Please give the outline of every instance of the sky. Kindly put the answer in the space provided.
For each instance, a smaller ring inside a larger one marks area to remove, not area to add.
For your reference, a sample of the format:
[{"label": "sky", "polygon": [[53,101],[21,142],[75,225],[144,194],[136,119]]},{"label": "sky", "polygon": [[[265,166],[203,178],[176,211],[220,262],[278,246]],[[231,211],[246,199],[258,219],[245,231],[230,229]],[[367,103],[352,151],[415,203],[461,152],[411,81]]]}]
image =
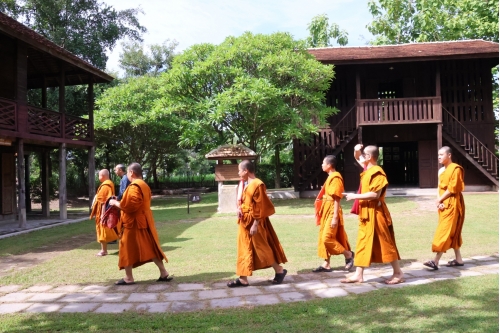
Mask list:
[{"label": "sky", "polygon": [[[365,45],[373,37],[365,27],[372,19],[368,9],[367,0],[211,0],[145,0],[141,2],[136,0],[102,0],[107,4],[119,10],[141,7],[144,13],[138,16],[140,24],[146,27],[148,31],[142,36],[146,45],[163,43],[167,39],[176,40],[179,44],[176,50],[179,52],[195,44],[202,43],[220,44],[228,36],[238,36],[247,31],[254,33],[270,34],[276,32],[289,32],[297,39],[302,39],[308,37],[307,26],[313,17],[320,14],[327,14],[330,22],[334,22],[347,31],[349,39],[348,46],[356,46]],[[107,71],[121,72],[118,65],[119,55],[122,51],[119,43],[108,55]]]}]

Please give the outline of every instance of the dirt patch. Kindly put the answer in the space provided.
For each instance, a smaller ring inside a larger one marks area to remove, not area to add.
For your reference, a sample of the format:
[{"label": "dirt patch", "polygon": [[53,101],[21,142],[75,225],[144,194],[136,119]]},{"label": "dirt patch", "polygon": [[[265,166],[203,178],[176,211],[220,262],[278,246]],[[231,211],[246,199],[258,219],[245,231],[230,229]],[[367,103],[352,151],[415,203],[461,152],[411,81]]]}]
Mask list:
[{"label": "dirt patch", "polygon": [[437,212],[436,206],[435,203],[436,198],[432,197],[410,197],[411,200],[414,201],[418,204],[418,208],[416,208],[420,211],[428,211]]},{"label": "dirt patch", "polygon": [[5,276],[22,269],[32,268],[69,250],[77,248],[96,240],[96,236],[93,234],[86,234],[84,235],[76,236],[47,246],[43,246],[32,251],[32,252],[19,255],[12,255],[4,257],[0,257],[0,277]]}]

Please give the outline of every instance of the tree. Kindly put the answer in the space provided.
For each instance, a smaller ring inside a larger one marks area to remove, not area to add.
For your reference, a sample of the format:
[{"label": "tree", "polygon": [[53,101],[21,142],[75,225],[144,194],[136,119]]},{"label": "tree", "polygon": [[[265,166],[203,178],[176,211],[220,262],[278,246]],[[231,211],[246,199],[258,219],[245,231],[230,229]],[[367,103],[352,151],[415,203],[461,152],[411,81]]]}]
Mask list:
[{"label": "tree", "polygon": [[259,154],[265,151],[273,150],[275,146],[289,143],[293,139],[305,139],[318,132],[319,126],[326,125],[326,118],[334,113],[334,109],[325,105],[325,93],[334,75],[332,66],[326,66],[316,61],[314,57],[307,52],[304,42],[296,41],[287,33],[277,33],[270,35],[256,35],[248,32],[239,37],[228,37],[221,45],[200,44],[187,49],[184,53],[175,57],[170,71],[161,76],[162,97],[158,104],[158,109],[168,115],[179,114],[181,121],[181,145],[190,147],[204,143],[212,146],[233,141],[244,144]]},{"label": "tree", "polygon": [[149,172],[147,176],[152,175],[156,186],[158,184],[157,169],[164,164],[164,160],[168,154],[172,154],[178,151],[179,124],[176,115],[167,116],[155,111],[154,104],[161,97],[160,90],[161,81],[157,77],[143,76],[144,77],[130,78],[127,82],[106,90],[96,102],[98,109],[95,115],[95,128],[99,144],[112,148],[112,152],[118,153],[119,159],[113,162],[117,163],[138,162]]},{"label": "tree", "polygon": [[348,41],[348,34],[346,30],[340,30],[339,26],[335,23],[329,24],[329,19],[326,14],[322,14],[314,17],[308,25],[309,35],[306,40],[308,47],[327,47],[333,45],[332,40],[336,40],[337,44],[343,46],[347,45]]},{"label": "tree", "polygon": [[163,44],[154,44],[146,47],[150,51],[146,50],[144,45],[136,41],[131,41],[123,43],[123,51],[120,55],[119,63],[121,68],[125,70],[125,77],[135,76],[150,75],[156,76],[163,72],[167,71],[171,66],[172,61],[175,54],[174,51],[178,44],[175,40],[171,41],[167,39]]},{"label": "tree", "polygon": [[141,34],[147,30],[138,23],[137,15],[143,12],[139,9],[129,9],[118,11],[102,2],[95,0],[9,0],[0,4],[0,10],[19,20],[24,24],[58,45],[101,69],[105,69],[107,58],[106,51],[112,50],[119,39],[127,37],[133,40],[141,40]]},{"label": "tree", "polygon": [[498,20],[499,11],[498,6],[498,1],[486,0],[463,0],[459,1],[453,0],[380,0],[376,1],[372,0],[368,3],[369,9],[374,19],[367,27],[376,38],[371,44],[396,44],[414,42],[424,42],[469,39],[483,39],[498,42],[499,31]]}]

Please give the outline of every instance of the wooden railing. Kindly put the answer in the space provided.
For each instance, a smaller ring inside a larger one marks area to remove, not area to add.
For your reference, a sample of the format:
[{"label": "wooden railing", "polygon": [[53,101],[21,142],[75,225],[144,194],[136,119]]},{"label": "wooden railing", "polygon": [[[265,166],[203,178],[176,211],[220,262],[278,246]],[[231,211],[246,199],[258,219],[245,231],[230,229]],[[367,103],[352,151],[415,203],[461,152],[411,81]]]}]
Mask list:
[{"label": "wooden railing", "polygon": [[357,101],[357,125],[381,125],[410,123],[440,123],[442,118],[441,113],[441,97],[422,97],[420,98],[406,98],[384,99],[363,99]]},{"label": "wooden railing", "polygon": [[0,129],[3,129],[15,131],[17,130],[17,105],[15,101],[2,98],[0,98]]},{"label": "wooden railing", "polygon": [[475,160],[492,176],[498,179],[499,158],[489,149],[463,125],[461,124],[459,120],[452,115],[449,111],[443,108],[443,131],[447,133]]},{"label": "wooden railing", "polygon": [[[16,132],[21,131],[33,134],[80,141],[92,141],[92,126],[90,120],[61,113],[29,105],[26,106],[27,116],[21,117],[16,101],[3,98],[0,98],[0,130],[7,130]],[[26,130],[19,122],[27,118]]]},{"label": "wooden railing", "polygon": [[320,165],[325,156],[334,153],[335,149],[345,143],[351,137],[353,132],[356,131],[356,118],[355,105],[338,121],[331,121],[336,125],[331,128],[321,129],[317,135],[313,135],[310,142],[304,142],[297,139],[294,143],[295,172],[295,182],[294,187],[299,190],[315,189],[322,184],[313,181],[318,175],[322,173]]}]

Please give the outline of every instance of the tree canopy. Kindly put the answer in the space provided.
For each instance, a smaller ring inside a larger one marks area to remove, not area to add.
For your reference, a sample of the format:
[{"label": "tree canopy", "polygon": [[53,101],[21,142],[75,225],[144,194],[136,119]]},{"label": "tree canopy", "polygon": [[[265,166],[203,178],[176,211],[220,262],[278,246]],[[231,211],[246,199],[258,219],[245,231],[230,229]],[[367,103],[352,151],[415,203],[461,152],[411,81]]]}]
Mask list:
[{"label": "tree canopy", "polygon": [[322,14],[314,17],[308,25],[309,36],[306,39],[308,47],[325,47],[332,46],[335,39],[339,45],[344,46],[348,44],[348,34],[346,30],[340,30],[339,24],[333,23],[329,24],[329,19],[326,14]]},{"label": "tree canopy", "polygon": [[499,31],[498,20],[499,13],[498,1],[486,0],[416,0],[412,1],[402,0],[373,0],[367,3],[374,20],[366,27],[375,37],[372,44],[396,44],[414,42],[423,42],[470,39],[481,39],[498,42]]},{"label": "tree canopy", "polygon": [[51,41],[101,69],[105,68],[107,60],[106,51],[113,49],[119,39],[127,37],[133,40],[141,40],[141,34],[147,30],[140,25],[137,17],[141,9],[129,9],[118,11],[102,2],[94,0],[8,0],[0,3],[0,10],[15,18]]},{"label": "tree canopy", "polygon": [[121,68],[124,69],[126,77],[134,76],[151,75],[155,76],[166,71],[170,68],[175,54],[174,51],[178,44],[175,40],[171,41],[167,39],[163,44],[154,44],[146,46],[136,41],[130,41],[122,43],[123,51],[120,55],[119,63]]},{"label": "tree canopy", "polygon": [[335,110],[325,105],[325,93],[334,75],[333,66],[326,66],[318,62],[307,52],[304,42],[296,41],[288,33],[277,33],[270,35],[253,34],[248,32],[239,37],[229,37],[220,45],[203,44],[195,45],[176,57],[173,62],[171,70],[160,77],[161,97],[157,108],[168,115],[179,115],[181,122],[180,145],[193,146],[200,143],[216,145],[233,141],[244,144],[259,153],[295,138],[304,138],[318,132],[318,126],[325,125],[327,117]]}]

